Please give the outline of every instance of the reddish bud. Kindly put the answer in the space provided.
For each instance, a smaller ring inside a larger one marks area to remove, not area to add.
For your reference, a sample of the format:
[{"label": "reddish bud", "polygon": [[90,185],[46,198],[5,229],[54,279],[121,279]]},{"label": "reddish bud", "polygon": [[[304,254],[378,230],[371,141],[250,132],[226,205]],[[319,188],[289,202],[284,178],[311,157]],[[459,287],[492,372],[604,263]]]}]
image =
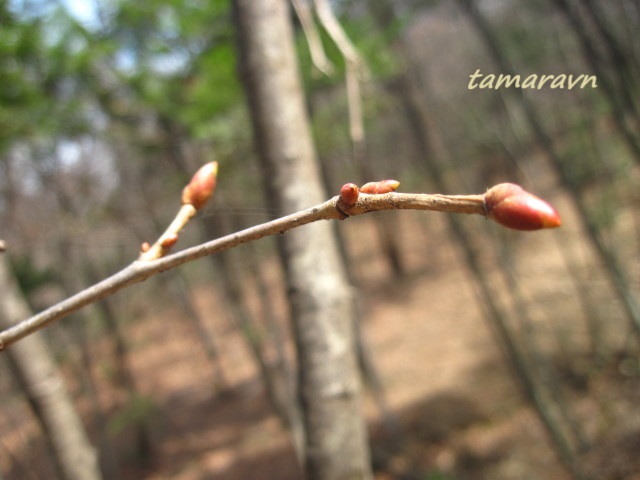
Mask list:
[{"label": "reddish bud", "polygon": [[489,218],[506,227],[519,230],[534,230],[559,227],[561,223],[560,217],[553,207],[546,202],[526,191],[520,186],[509,183],[503,183],[493,187],[486,192],[484,199],[486,213]]},{"label": "reddish bud", "polygon": [[147,242],[143,242],[141,245],[141,249],[140,249],[142,253],[148,252],[150,248],[150,244]]},{"label": "reddish bud", "polygon": [[359,195],[359,190],[356,184],[350,183],[346,183],[341,188],[340,195],[340,199],[345,206],[351,206],[355,204],[358,199]]},{"label": "reddish bud", "polygon": [[160,244],[163,249],[168,249],[172,247],[177,243],[178,239],[178,234],[174,233],[171,233],[164,238]]},{"label": "reddish bud", "polygon": [[214,161],[208,163],[203,166],[195,173],[190,182],[183,190],[182,195],[182,204],[191,204],[197,211],[203,206],[214,192],[216,185],[218,167],[218,163]]},{"label": "reddish bud", "polygon": [[360,188],[361,193],[374,194],[380,194],[389,193],[394,191],[400,186],[400,182],[396,180],[389,179],[376,182],[368,182]]}]

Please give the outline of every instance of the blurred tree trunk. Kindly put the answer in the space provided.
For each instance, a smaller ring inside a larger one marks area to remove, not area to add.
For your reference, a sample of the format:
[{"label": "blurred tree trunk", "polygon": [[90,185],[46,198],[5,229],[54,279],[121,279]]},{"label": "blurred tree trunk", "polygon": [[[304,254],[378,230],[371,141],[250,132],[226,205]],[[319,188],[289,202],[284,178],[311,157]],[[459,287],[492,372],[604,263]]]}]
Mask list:
[{"label": "blurred tree trunk", "polygon": [[[540,393],[550,396],[544,402],[549,405],[550,417],[567,445],[572,445],[571,449],[577,451],[586,451],[588,447],[588,440],[580,424],[571,408],[561,387],[559,378],[551,360],[543,352],[543,348],[537,340],[534,328],[534,319],[532,318],[514,267],[517,261],[509,250],[509,246],[503,241],[499,247],[501,251],[498,255],[497,261],[504,279],[503,283],[505,292],[511,297],[515,312],[515,316],[520,324],[521,333],[515,333],[514,337],[520,339],[529,369],[532,373],[532,377],[537,378],[541,385],[539,389]],[[570,354],[568,350],[563,344],[562,338],[557,338],[560,345],[560,357]],[[570,443],[568,438],[573,438]],[[560,335],[556,330],[556,336]]]},{"label": "blurred tree trunk", "polygon": [[[142,396],[136,383],[134,373],[131,367],[131,348],[127,339],[126,330],[122,324],[113,297],[103,299],[95,304],[104,322],[105,329],[110,339],[114,349],[115,377],[118,386],[126,395],[125,399],[120,406],[121,409],[126,409]],[[134,450],[132,453],[137,460],[149,465],[154,458],[155,450],[154,436],[148,417],[144,416],[134,417],[127,426],[133,433]],[[95,284],[107,276],[90,264],[85,264],[85,272],[90,284]]]},{"label": "blurred tree trunk", "polygon": [[[565,189],[570,192],[584,230],[601,262],[615,292],[619,297],[631,326],[635,331],[636,335],[640,337],[640,306],[633,293],[623,269],[620,265],[615,254],[606,244],[595,222],[591,217],[575,181],[570,175],[555,151],[552,140],[546,132],[532,103],[517,89],[501,89],[502,94],[513,96],[521,107],[529,124],[534,140],[545,154],[550,164]],[[509,75],[515,75],[498,41],[486,20],[478,10],[471,0],[456,0],[477,30],[495,64],[499,67],[500,72]]]},{"label": "blurred tree trunk", "polygon": [[[224,310],[238,329],[246,343],[264,384],[273,409],[293,436],[294,451],[301,461],[304,455],[304,437],[299,408],[294,396],[288,367],[285,363],[286,359],[281,355],[282,362],[272,365],[267,361],[264,352],[264,344],[263,337],[247,305],[244,295],[244,281],[238,273],[245,266],[233,250],[209,257],[214,270],[219,276],[217,280],[219,290],[223,292],[221,298],[226,302]],[[162,130],[169,159],[186,181],[190,173],[196,171],[200,165],[193,158],[184,153],[185,134],[182,128],[170,118],[159,114],[159,124]],[[239,223],[223,212],[212,219],[205,220],[203,226],[207,239],[220,237],[231,231],[240,230]],[[152,205],[145,195],[145,202],[150,209]],[[156,229],[160,231],[158,224]],[[217,197],[224,193],[220,192]]]},{"label": "blurred tree trunk", "polygon": [[[474,239],[474,235],[466,231],[460,220],[453,215],[446,215],[446,219],[449,231],[462,251],[466,265],[472,274],[476,293],[480,303],[484,309],[485,317],[504,352],[509,366],[513,369],[514,375],[525,396],[534,407],[542,424],[546,429],[562,462],[576,479],[586,478],[578,463],[576,454],[557,419],[553,403],[541,388],[525,352],[518,342],[508,324],[508,315],[495,299],[483,272],[480,260],[481,248]],[[450,163],[450,154],[427,107],[423,98],[423,91],[427,90],[422,82],[406,46],[400,41],[397,48],[397,54],[406,61],[406,73],[400,77],[392,88],[392,93],[396,95],[406,114],[411,130],[421,154],[425,160],[422,164],[437,191],[446,192],[448,187],[439,163]],[[387,28],[394,17],[393,9],[387,0],[371,0],[370,4],[375,17],[383,28]]]},{"label": "blurred tree trunk", "polygon": [[[184,313],[186,319],[193,331],[195,339],[200,342],[213,370],[213,384],[216,391],[223,391],[228,384],[216,340],[206,327],[206,320],[196,307],[193,291],[183,271],[179,269],[166,276],[160,276],[159,281],[172,295]],[[165,147],[168,152],[168,157],[185,178],[185,185],[189,179],[189,172],[195,172],[201,165],[195,165],[188,167],[185,162],[179,146],[181,138],[178,133],[168,129],[167,122],[161,118],[160,123],[164,130],[165,136]],[[137,177],[137,188],[144,211],[148,212],[147,218],[150,228],[145,228],[144,237],[153,238],[166,228],[159,220],[154,203],[143,179]]]},{"label": "blurred tree trunk", "polygon": [[[114,377],[116,385],[126,394],[126,404],[134,401],[139,395],[134,374],[130,365],[130,347],[127,341],[125,332],[119,319],[118,310],[114,298],[106,298],[90,306],[92,310],[100,314],[108,336],[113,346],[113,359],[115,367]],[[59,274],[65,289],[68,294],[80,291],[87,285],[95,284],[107,276],[96,264],[74,258],[73,252],[67,243],[61,242],[59,246],[61,258],[67,258],[67,268]],[[146,419],[138,419],[130,425],[135,439],[135,457],[149,463],[153,455],[153,436]],[[82,218],[82,208],[78,201],[78,197],[68,192],[60,182],[53,176],[47,183],[55,186],[58,200],[64,212],[68,213],[70,217]],[[117,468],[116,455],[111,445],[107,432],[101,429],[101,445],[106,448],[101,449],[101,459],[102,471],[106,474]],[[97,422],[106,425],[107,421],[100,418],[102,414],[98,412],[96,416]],[[88,316],[88,312],[84,310],[76,314]],[[82,349],[90,349],[91,345],[85,344]],[[84,252],[87,259],[89,252]]]},{"label": "blurred tree trunk", "polygon": [[185,320],[189,325],[193,333],[194,339],[201,343],[205,354],[211,366],[213,373],[213,387],[216,392],[223,392],[229,385],[223,366],[222,360],[218,346],[217,340],[207,327],[207,320],[196,307],[194,293],[195,289],[188,280],[184,272],[178,269],[170,275],[165,276],[159,280],[165,288],[170,292],[185,315]]},{"label": "blurred tree trunk", "polygon": [[[271,404],[277,414],[292,434],[294,449],[299,460],[304,460],[304,427],[301,420],[300,406],[296,401],[292,386],[293,379],[287,364],[281,363],[280,366],[270,364],[265,355],[264,337],[248,307],[244,294],[244,281],[238,273],[244,267],[235,251],[227,251],[210,257],[220,275],[220,287],[224,292],[224,297],[227,304],[227,311],[245,340],[264,383]],[[220,237],[229,229],[225,227],[234,222],[223,214],[216,217],[216,221],[209,221],[205,223],[205,229],[210,239]],[[253,276],[259,275],[254,271]],[[255,265],[255,269],[261,268]]]},{"label": "blurred tree trunk", "polygon": [[[78,348],[81,358],[74,374],[82,379],[84,395],[89,399],[92,406],[91,415],[93,426],[97,431],[97,439],[99,450],[99,464],[103,476],[108,479],[121,477],[120,462],[114,443],[111,438],[108,426],[108,418],[102,410],[100,403],[97,380],[94,376],[96,359],[99,363],[100,357],[96,358],[88,331],[91,320],[95,315],[105,314],[102,307],[103,302],[99,302],[77,312],[73,315],[79,320],[78,324],[69,328],[73,343],[72,348]],[[59,257],[67,260],[66,268],[59,274],[65,295],[69,297],[82,289],[90,283],[81,272],[83,271],[78,262],[73,256],[73,252],[68,242],[58,241]]]},{"label": "blurred tree trunk", "polygon": [[[354,346],[354,331],[351,292],[330,223],[322,222],[300,228],[281,237],[279,244],[289,291],[299,365],[299,396],[302,403],[305,426],[306,447],[305,470],[311,480],[367,479],[371,477],[364,419],[361,408],[360,383]],[[257,147],[263,169],[268,201],[280,214],[290,213],[321,202],[325,199],[307,117],[293,44],[293,37],[286,0],[235,0],[233,4],[239,45],[241,74],[247,93]]]},{"label": "blurred tree trunk", "polygon": [[640,127],[640,121],[634,102],[633,91],[628,88],[628,81],[630,72],[627,68],[626,58],[618,47],[612,34],[610,34],[593,9],[594,7],[591,1],[582,0],[587,6],[586,11],[596,20],[595,24],[604,40],[598,42],[607,47],[613,65],[607,65],[596,47],[594,35],[589,30],[576,11],[568,0],[552,0],[557,8],[562,12],[578,38],[583,51],[585,60],[597,76],[598,82],[611,107],[614,123],[631,152],[636,162],[640,162],[640,140],[637,134]]},{"label": "blurred tree trunk", "polygon": [[[41,333],[35,333],[12,346],[5,352],[18,382],[24,391],[52,449],[61,477],[66,480],[97,480],[101,478],[96,455],[79,416]],[[10,270],[6,257],[2,254],[0,261],[0,322],[3,328],[8,328],[18,321],[29,317],[31,313]]]},{"label": "blurred tree trunk", "polygon": [[[478,246],[470,240],[474,237],[465,231],[459,219],[451,215],[446,215],[447,221],[451,233],[461,248],[467,266],[472,274],[478,297],[485,312],[485,317],[495,334],[506,355],[508,365],[513,369],[516,378],[526,397],[532,404],[554,443],[561,459],[577,480],[586,478],[581,471],[574,452],[563,432],[555,420],[552,405],[540,389],[524,353],[508,326],[507,315],[494,299],[492,293],[482,272]],[[438,135],[434,134],[432,121],[419,99],[421,90],[410,78],[401,80],[400,94],[415,136],[426,160],[424,166],[438,191],[447,191],[443,176],[434,159],[439,158],[447,158],[447,152]]]},{"label": "blurred tree trunk", "polygon": [[[354,267],[347,248],[348,238],[342,224],[332,223],[333,228],[341,260],[345,266],[347,280],[354,290],[353,298],[355,315],[354,320],[356,327],[355,336],[357,359],[362,376],[363,385],[366,391],[371,394],[378,408],[382,422],[388,433],[398,445],[402,436],[400,423],[393,411],[389,408],[385,390],[369,347],[362,326],[362,321],[365,316],[365,310],[362,305],[359,296],[360,287],[354,274]],[[404,266],[400,244],[399,225],[398,217],[394,215],[381,215],[373,218],[384,253],[395,282],[407,275],[407,270]],[[340,181],[333,172],[330,163],[319,158],[322,178],[324,188],[328,190],[334,185],[339,185]],[[369,168],[361,162],[355,161],[361,173],[362,184],[375,179]],[[366,155],[364,142],[356,148],[362,155]],[[360,158],[355,154],[356,159]]]},{"label": "blurred tree trunk", "polygon": [[[614,67],[612,72],[617,78],[619,87],[625,91],[623,93],[625,102],[631,103],[624,106],[633,110],[637,122],[640,121],[640,113],[638,109],[640,99],[638,96],[637,84],[640,79],[640,71],[628,46],[623,45],[618,39],[617,35],[606,22],[603,7],[593,0],[580,0],[590,20],[597,30],[603,40],[603,44]],[[636,22],[627,16],[627,21]]]}]

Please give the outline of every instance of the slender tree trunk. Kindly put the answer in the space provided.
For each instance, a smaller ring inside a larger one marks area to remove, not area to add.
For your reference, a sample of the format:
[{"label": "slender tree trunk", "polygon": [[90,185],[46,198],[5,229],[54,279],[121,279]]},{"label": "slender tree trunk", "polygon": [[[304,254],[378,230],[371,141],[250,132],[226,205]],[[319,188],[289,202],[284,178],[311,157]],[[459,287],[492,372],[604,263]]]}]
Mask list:
[{"label": "slender tree trunk", "polygon": [[[100,302],[76,313],[81,322],[70,329],[75,347],[81,351],[80,362],[75,373],[83,380],[83,390],[93,406],[91,413],[93,428],[97,430],[97,442],[99,449],[99,464],[103,476],[108,479],[121,477],[120,464],[118,454],[108,428],[108,420],[100,405],[98,383],[92,372],[96,359],[93,353],[90,338],[87,334],[92,316],[103,313],[101,307],[104,302]],[[81,273],[81,269],[78,262],[73,259],[71,250],[67,242],[59,242],[59,258],[67,259],[67,268],[64,272],[60,272],[61,281],[67,297],[81,290],[85,285],[89,284]]]},{"label": "slender tree trunk", "polygon": [[623,95],[624,101],[632,104],[626,107],[633,110],[637,121],[640,121],[637,102],[640,100],[636,86],[638,81],[640,72],[628,47],[619,42],[617,37],[605,20],[603,8],[599,3],[593,0],[581,0],[581,3],[585,6],[585,10],[593,24],[602,38],[612,64],[615,68],[613,73],[618,79],[618,85],[621,90],[624,90]]},{"label": "slender tree trunk", "polygon": [[[584,451],[588,450],[588,442],[585,434],[579,422],[572,411],[561,388],[560,382],[551,362],[547,356],[543,354],[534,330],[534,320],[532,319],[514,268],[515,259],[505,250],[509,247],[503,247],[498,260],[504,279],[505,292],[512,298],[516,315],[521,326],[521,333],[514,335],[516,341],[519,336],[524,347],[522,352],[526,354],[527,365],[534,377],[537,377],[542,385],[539,389],[542,393],[546,389],[549,399],[545,400],[557,429],[562,435],[568,445],[572,445],[571,450]],[[570,437],[573,441],[569,442]]]},{"label": "slender tree trunk", "polygon": [[[398,445],[402,435],[400,423],[397,417],[388,405],[387,396],[362,327],[362,321],[365,314],[358,294],[359,286],[354,274],[353,264],[350,259],[347,247],[347,237],[340,224],[332,223],[338,246],[339,253],[345,268],[348,283],[353,286],[354,292],[353,296],[356,328],[355,335],[357,358],[364,388],[366,392],[371,394],[378,408],[382,423]],[[397,280],[407,274],[401,259],[401,250],[398,244],[398,229],[394,227],[399,224],[395,215],[393,216],[382,216],[375,218],[376,226],[382,245],[389,245],[389,248],[385,248],[385,257],[389,263],[393,275]],[[336,178],[328,164],[320,159],[320,163],[323,185],[327,189],[336,184]],[[361,179],[374,179],[370,172],[366,175],[362,174]],[[385,243],[385,238],[393,239],[391,244]],[[363,166],[359,164],[359,170],[364,171]],[[360,150],[365,149],[362,144]]]},{"label": "slender tree trunk", "polygon": [[[576,480],[585,478],[570,443],[554,418],[552,403],[540,388],[528,361],[524,351],[516,341],[512,332],[507,323],[507,315],[495,300],[483,274],[478,254],[478,247],[472,242],[458,219],[450,215],[445,217],[451,234],[461,249],[467,266],[472,274],[478,298],[485,311],[485,317],[504,351],[505,355],[526,398],[531,402],[554,444],[561,460]],[[436,159],[447,160],[450,156],[422,99],[423,86],[404,46],[398,53],[407,59],[407,73],[400,78],[393,91],[398,97],[405,111],[413,133],[423,158],[429,159],[422,164],[438,191],[447,191],[446,183]],[[372,4],[382,25],[388,20],[388,15],[393,13],[389,3],[383,0],[374,0]]]},{"label": "slender tree trunk", "polygon": [[229,384],[223,366],[217,340],[210,332],[206,325],[207,321],[196,307],[193,294],[194,288],[190,284],[184,272],[177,270],[162,280],[163,286],[172,292],[173,296],[183,312],[195,339],[201,343],[205,354],[211,366],[213,374],[212,379],[215,392],[221,392],[225,390]]},{"label": "slender tree trunk", "polygon": [[[609,48],[614,63],[613,68],[607,65],[603,65],[594,41],[594,37],[588,30],[571,4],[566,0],[552,0],[558,9],[563,13],[579,39],[587,64],[591,66],[606,97],[611,106],[613,119],[618,130],[633,155],[636,162],[640,162],[640,140],[637,135],[639,121],[632,94],[627,88],[627,83],[625,79],[626,65],[625,59],[620,51],[615,49],[612,36],[607,35],[607,31],[601,22],[596,22],[596,26],[606,35],[603,44]],[[586,1],[588,7],[587,11],[597,18],[592,9],[593,5]]]},{"label": "slender tree trunk", "polygon": [[[283,235],[279,242],[289,291],[299,365],[299,394],[303,407],[307,450],[305,469],[309,479],[328,480],[371,478],[365,427],[361,406],[360,382],[354,346],[354,331],[351,292],[330,223],[317,223]],[[247,93],[258,151],[263,168],[269,202],[281,214],[305,208],[324,199],[316,156],[312,143],[293,43],[293,37],[286,0],[234,0],[234,8],[241,61],[241,73]]]},{"label": "slender tree trunk", "polygon": [[[552,140],[547,134],[540,121],[533,104],[517,89],[502,90],[514,96],[522,109],[528,122],[535,140],[545,154],[551,166],[555,171],[562,184],[571,194],[583,228],[602,263],[604,269],[614,290],[621,302],[632,327],[635,331],[636,335],[640,336],[640,306],[630,287],[624,271],[613,252],[606,245],[594,221],[589,215],[577,185],[567,172],[565,167],[554,149]],[[477,9],[470,0],[456,0],[477,29],[493,60],[504,74],[513,75],[513,70],[510,66],[486,20]]]},{"label": "slender tree trunk", "polygon": [[[195,299],[186,277],[184,273],[178,270],[167,276],[161,276],[160,281],[165,289],[171,292],[177,303],[183,311],[195,337],[201,344],[213,370],[213,384],[216,391],[222,391],[228,384],[223,368],[216,340],[205,326],[206,321],[195,306]],[[159,122],[165,134],[164,140],[169,159],[184,177],[185,184],[190,178],[189,172],[194,173],[200,165],[187,165],[180,147],[181,137],[176,128],[172,128],[172,123],[164,117],[160,117]],[[152,238],[165,228],[158,219],[156,209],[149,192],[143,180],[138,178],[138,186],[137,190],[144,209],[148,213],[147,218],[151,227],[146,229],[145,234]]]},{"label": "slender tree trunk", "polygon": [[[483,275],[476,247],[473,246],[458,219],[453,216],[447,216],[447,223],[453,236],[461,247],[467,265],[472,273],[478,297],[485,310],[485,317],[495,334],[500,344],[504,349],[509,364],[512,368],[525,396],[532,404],[554,443],[561,459],[577,480],[586,478],[581,471],[568,441],[556,423],[551,412],[552,408],[547,398],[541,391],[526,360],[525,354],[515,340],[507,324],[506,316],[495,301]],[[420,143],[420,147],[424,152],[424,158],[432,159],[442,157],[442,153],[435,155],[431,143],[439,144],[439,140],[434,139],[428,116],[417,103],[418,91],[411,86],[410,80],[405,83],[412,95],[403,96],[406,110],[410,115],[416,137]],[[433,161],[428,161],[424,165],[439,191],[446,191],[444,179]],[[441,150],[445,146],[439,146],[435,150]]]},{"label": "slender tree trunk", "polygon": [[[257,294],[259,298],[262,323],[266,326],[267,334],[275,352],[275,358],[269,365],[269,369],[274,372],[272,376],[277,383],[272,387],[274,392],[278,395],[278,400],[283,410],[283,418],[293,437],[294,446],[300,463],[304,463],[305,442],[304,435],[304,428],[300,403],[297,401],[296,388],[297,384],[292,361],[287,358],[286,351],[286,337],[278,321],[277,316],[271,308],[273,300],[268,288],[268,281],[265,275],[264,266],[260,264],[260,259],[255,250],[255,244],[249,245],[249,254],[244,259],[244,267],[253,264],[254,281]],[[237,231],[246,226],[242,226],[233,229]]]},{"label": "slender tree trunk", "polygon": [[[245,340],[257,368],[260,373],[273,409],[293,435],[293,445],[297,456],[302,461],[304,457],[304,442],[303,429],[298,405],[288,382],[287,367],[280,363],[281,368],[273,368],[265,358],[263,338],[245,301],[243,280],[236,272],[241,265],[233,252],[223,252],[210,258],[213,268],[220,276],[219,285],[226,303],[225,309]],[[185,180],[189,178],[189,172],[197,171],[198,165],[184,153],[182,128],[169,118],[160,115],[159,122],[163,131],[169,159],[180,173],[185,176]],[[232,223],[231,231],[237,231],[243,228],[226,215],[218,215],[214,220],[206,221],[203,225],[207,238],[216,238],[224,235]],[[145,194],[145,203],[151,208],[151,204]],[[284,355],[280,358],[285,361]],[[155,230],[159,230],[158,224]]]},{"label": "slender tree trunk", "polygon": [[[67,391],[53,359],[41,334],[36,333],[10,347],[6,353],[18,381],[23,389],[36,416],[51,446],[62,477],[66,480],[97,480],[101,478],[95,451],[91,445],[81,420]],[[3,328],[8,328],[18,321],[31,316],[29,309],[10,270],[5,255],[0,255],[0,322]]]},{"label": "slender tree trunk", "polygon": [[[264,352],[264,342],[263,335],[258,326],[246,303],[243,291],[243,280],[237,273],[240,263],[232,250],[210,257],[221,277],[221,284],[227,304],[227,311],[245,340],[264,383],[272,406],[277,414],[292,434],[294,450],[300,460],[304,460],[304,430],[300,417],[300,410],[289,384],[285,368],[281,369],[273,368],[266,359]],[[227,223],[232,223],[224,216],[218,216],[215,222],[210,221],[205,223],[206,232],[211,239],[222,236]]]}]

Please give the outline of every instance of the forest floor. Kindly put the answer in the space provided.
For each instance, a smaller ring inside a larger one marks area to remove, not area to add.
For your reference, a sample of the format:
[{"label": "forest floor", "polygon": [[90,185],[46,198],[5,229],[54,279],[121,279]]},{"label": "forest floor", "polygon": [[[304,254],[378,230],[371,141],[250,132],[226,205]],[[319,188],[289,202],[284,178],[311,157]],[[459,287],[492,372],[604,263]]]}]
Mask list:
[{"label": "forest floor", "polygon": [[[376,480],[492,479],[570,479],[534,410],[527,404],[479,307],[469,275],[460,265],[455,249],[437,236],[438,222],[425,233],[415,223],[415,217],[402,215],[402,229],[419,232],[407,234],[406,243],[421,243],[420,248],[407,248],[402,259],[412,270],[401,280],[393,280],[383,259],[375,253],[376,241],[354,243],[360,299],[364,311],[363,332],[385,391],[385,416],[369,390],[365,390],[364,405],[370,431]],[[130,326],[132,353],[130,362],[139,394],[149,401],[138,409],[131,407],[122,431],[112,433],[118,440],[123,478],[157,480],[240,480],[296,480],[302,478],[288,435],[269,404],[266,392],[242,337],[227,319],[212,325],[220,355],[225,385],[220,391],[212,387],[213,370],[191,328],[170,312],[155,314]],[[564,390],[571,405],[570,414],[577,418],[593,448],[581,458],[581,464],[594,479],[640,480],[640,376],[625,375],[616,361],[574,381],[574,387]],[[545,233],[526,238],[518,248],[529,249],[533,274],[541,278],[532,290],[553,288],[548,279],[562,276],[562,260],[550,253],[551,236]],[[140,466],[140,459],[131,457],[136,449],[129,427],[141,418],[149,421],[151,436],[147,446],[150,452],[145,468]],[[202,312],[219,312],[220,306],[205,288],[197,292],[197,305]],[[17,461],[25,436],[4,436],[3,447]],[[373,221],[363,219],[357,226],[359,238],[375,238]],[[100,394],[100,403],[107,409],[121,404],[118,396],[108,389]],[[565,320],[574,314],[571,302],[559,302],[556,319]],[[274,292],[274,312],[282,311],[281,298]],[[18,426],[0,418],[0,429]],[[105,367],[97,366],[96,376],[105,378]],[[105,347],[96,345],[96,356]],[[579,353],[571,362],[579,364]],[[425,249],[434,253],[425,258]],[[24,467],[10,472],[26,472]]]},{"label": "forest floor", "polygon": [[[372,440],[372,453],[376,479],[499,479],[544,478],[561,480],[570,479],[534,409],[527,404],[479,307],[468,273],[462,268],[451,245],[417,234],[402,243],[432,242],[434,255],[424,259],[425,247],[404,250],[404,262],[413,269],[402,281],[393,280],[381,256],[375,254],[376,242],[352,243],[363,311],[363,331],[384,388],[386,419],[370,391],[366,391],[364,402]],[[220,339],[228,385],[223,396],[213,393],[207,372],[193,372],[192,350],[179,335],[172,339],[157,322],[146,327],[156,330],[153,345],[163,345],[161,355],[156,346],[136,360],[142,390],[152,395],[166,414],[156,462],[144,478],[185,480],[208,479],[296,480],[301,477],[288,436],[270,407],[265,391],[236,328],[229,328]],[[640,479],[640,390],[638,377],[621,375],[616,362],[575,380],[568,390],[570,410],[591,442],[597,446],[579,460],[593,479]],[[554,253],[550,234],[535,234],[518,247],[531,252],[529,262],[539,280],[528,286],[533,291],[553,289],[547,279],[561,276],[562,258]],[[374,223],[363,219],[357,227],[359,238],[376,238]],[[559,301],[556,320],[572,318],[573,303]],[[404,218],[403,229],[416,230],[410,215]],[[176,355],[170,361],[163,357],[174,342]],[[203,295],[201,309],[214,309]],[[161,364],[170,362],[172,369],[165,371]],[[158,398],[158,392],[165,392],[165,399]]]}]

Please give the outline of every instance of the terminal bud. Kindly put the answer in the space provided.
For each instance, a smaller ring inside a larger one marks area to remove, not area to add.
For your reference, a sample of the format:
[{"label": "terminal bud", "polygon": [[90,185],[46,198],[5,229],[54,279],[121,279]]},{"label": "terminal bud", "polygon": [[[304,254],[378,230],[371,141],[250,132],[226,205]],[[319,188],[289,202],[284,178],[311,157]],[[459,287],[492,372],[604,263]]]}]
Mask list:
[{"label": "terminal bud", "polygon": [[196,172],[187,186],[183,189],[182,196],[182,205],[191,204],[197,210],[201,209],[214,192],[217,180],[218,163],[214,161],[208,163],[203,166]]},{"label": "terminal bud", "polygon": [[528,192],[518,185],[510,183],[503,183],[493,187],[486,192],[484,198],[485,211],[488,218],[506,227],[519,230],[534,230],[559,227],[562,223],[558,214],[550,204]]}]

